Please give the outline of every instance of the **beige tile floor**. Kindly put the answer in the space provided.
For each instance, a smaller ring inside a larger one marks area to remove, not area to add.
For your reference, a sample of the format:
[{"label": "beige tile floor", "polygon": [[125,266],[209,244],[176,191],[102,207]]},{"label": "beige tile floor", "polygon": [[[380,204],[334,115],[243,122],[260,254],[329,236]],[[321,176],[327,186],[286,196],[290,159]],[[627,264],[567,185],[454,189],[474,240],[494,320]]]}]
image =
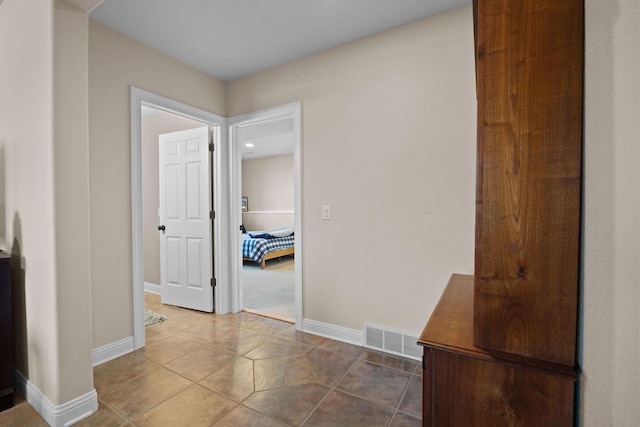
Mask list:
[{"label": "beige tile floor", "polygon": [[[156,295],[147,294],[144,301],[148,309],[168,315],[167,321],[146,328],[147,344],[145,348],[96,367],[94,371],[94,381],[99,399],[99,411],[76,425],[82,426],[265,426],[421,426],[422,377],[419,362],[386,354],[296,331],[291,324],[246,313],[218,316],[162,305]],[[15,407],[0,413],[0,426],[46,426],[45,421],[18,395]]]}]

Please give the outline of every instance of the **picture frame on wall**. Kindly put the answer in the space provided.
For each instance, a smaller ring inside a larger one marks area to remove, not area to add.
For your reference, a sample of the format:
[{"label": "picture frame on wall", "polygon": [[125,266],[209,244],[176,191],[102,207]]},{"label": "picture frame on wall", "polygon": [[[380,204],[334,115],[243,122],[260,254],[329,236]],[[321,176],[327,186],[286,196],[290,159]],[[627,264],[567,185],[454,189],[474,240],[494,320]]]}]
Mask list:
[{"label": "picture frame on wall", "polygon": [[241,204],[242,212],[247,212],[248,210],[248,198],[246,197],[242,197],[241,200]]}]

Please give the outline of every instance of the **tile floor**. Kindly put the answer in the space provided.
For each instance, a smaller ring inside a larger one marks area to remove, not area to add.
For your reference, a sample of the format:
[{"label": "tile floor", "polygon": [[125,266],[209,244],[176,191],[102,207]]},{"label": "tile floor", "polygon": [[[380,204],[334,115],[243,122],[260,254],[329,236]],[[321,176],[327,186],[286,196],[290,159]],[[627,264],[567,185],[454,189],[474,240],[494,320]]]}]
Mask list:
[{"label": "tile floor", "polygon": [[[290,324],[246,313],[218,316],[161,305],[157,296],[147,293],[145,300],[148,309],[168,315],[167,321],[146,328],[147,347],[96,367],[94,371],[94,381],[99,399],[99,411],[76,425],[83,426],[261,426],[421,426],[421,370],[418,362],[299,332]],[[47,426],[44,420],[21,398],[17,397],[17,406],[0,414],[0,426]]]}]

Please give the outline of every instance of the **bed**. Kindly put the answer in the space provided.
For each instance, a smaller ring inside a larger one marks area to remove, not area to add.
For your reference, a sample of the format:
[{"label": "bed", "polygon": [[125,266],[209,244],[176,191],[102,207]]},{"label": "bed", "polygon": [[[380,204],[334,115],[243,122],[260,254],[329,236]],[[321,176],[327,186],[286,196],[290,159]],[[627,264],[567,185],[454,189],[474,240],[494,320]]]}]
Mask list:
[{"label": "bed", "polygon": [[242,249],[243,259],[249,261],[253,261],[260,264],[261,269],[265,269],[267,259],[268,260],[294,254],[295,244],[295,238],[292,228],[282,228],[277,230],[267,231],[256,231],[243,234]]}]

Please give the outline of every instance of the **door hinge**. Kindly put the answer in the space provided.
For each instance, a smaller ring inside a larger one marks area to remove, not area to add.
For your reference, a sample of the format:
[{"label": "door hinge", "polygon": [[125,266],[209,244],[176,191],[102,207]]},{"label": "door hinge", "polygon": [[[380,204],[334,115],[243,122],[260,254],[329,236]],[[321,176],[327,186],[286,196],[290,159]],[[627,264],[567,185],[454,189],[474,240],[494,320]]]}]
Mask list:
[{"label": "door hinge", "polygon": [[209,151],[213,152],[215,147],[214,148],[214,143],[209,143]]},{"label": "door hinge", "polygon": [[215,211],[210,211],[210,219],[213,219],[211,220],[215,219],[216,215],[215,216]]},{"label": "door hinge", "polygon": [[211,278],[211,287],[216,287],[217,283],[215,278]]}]

